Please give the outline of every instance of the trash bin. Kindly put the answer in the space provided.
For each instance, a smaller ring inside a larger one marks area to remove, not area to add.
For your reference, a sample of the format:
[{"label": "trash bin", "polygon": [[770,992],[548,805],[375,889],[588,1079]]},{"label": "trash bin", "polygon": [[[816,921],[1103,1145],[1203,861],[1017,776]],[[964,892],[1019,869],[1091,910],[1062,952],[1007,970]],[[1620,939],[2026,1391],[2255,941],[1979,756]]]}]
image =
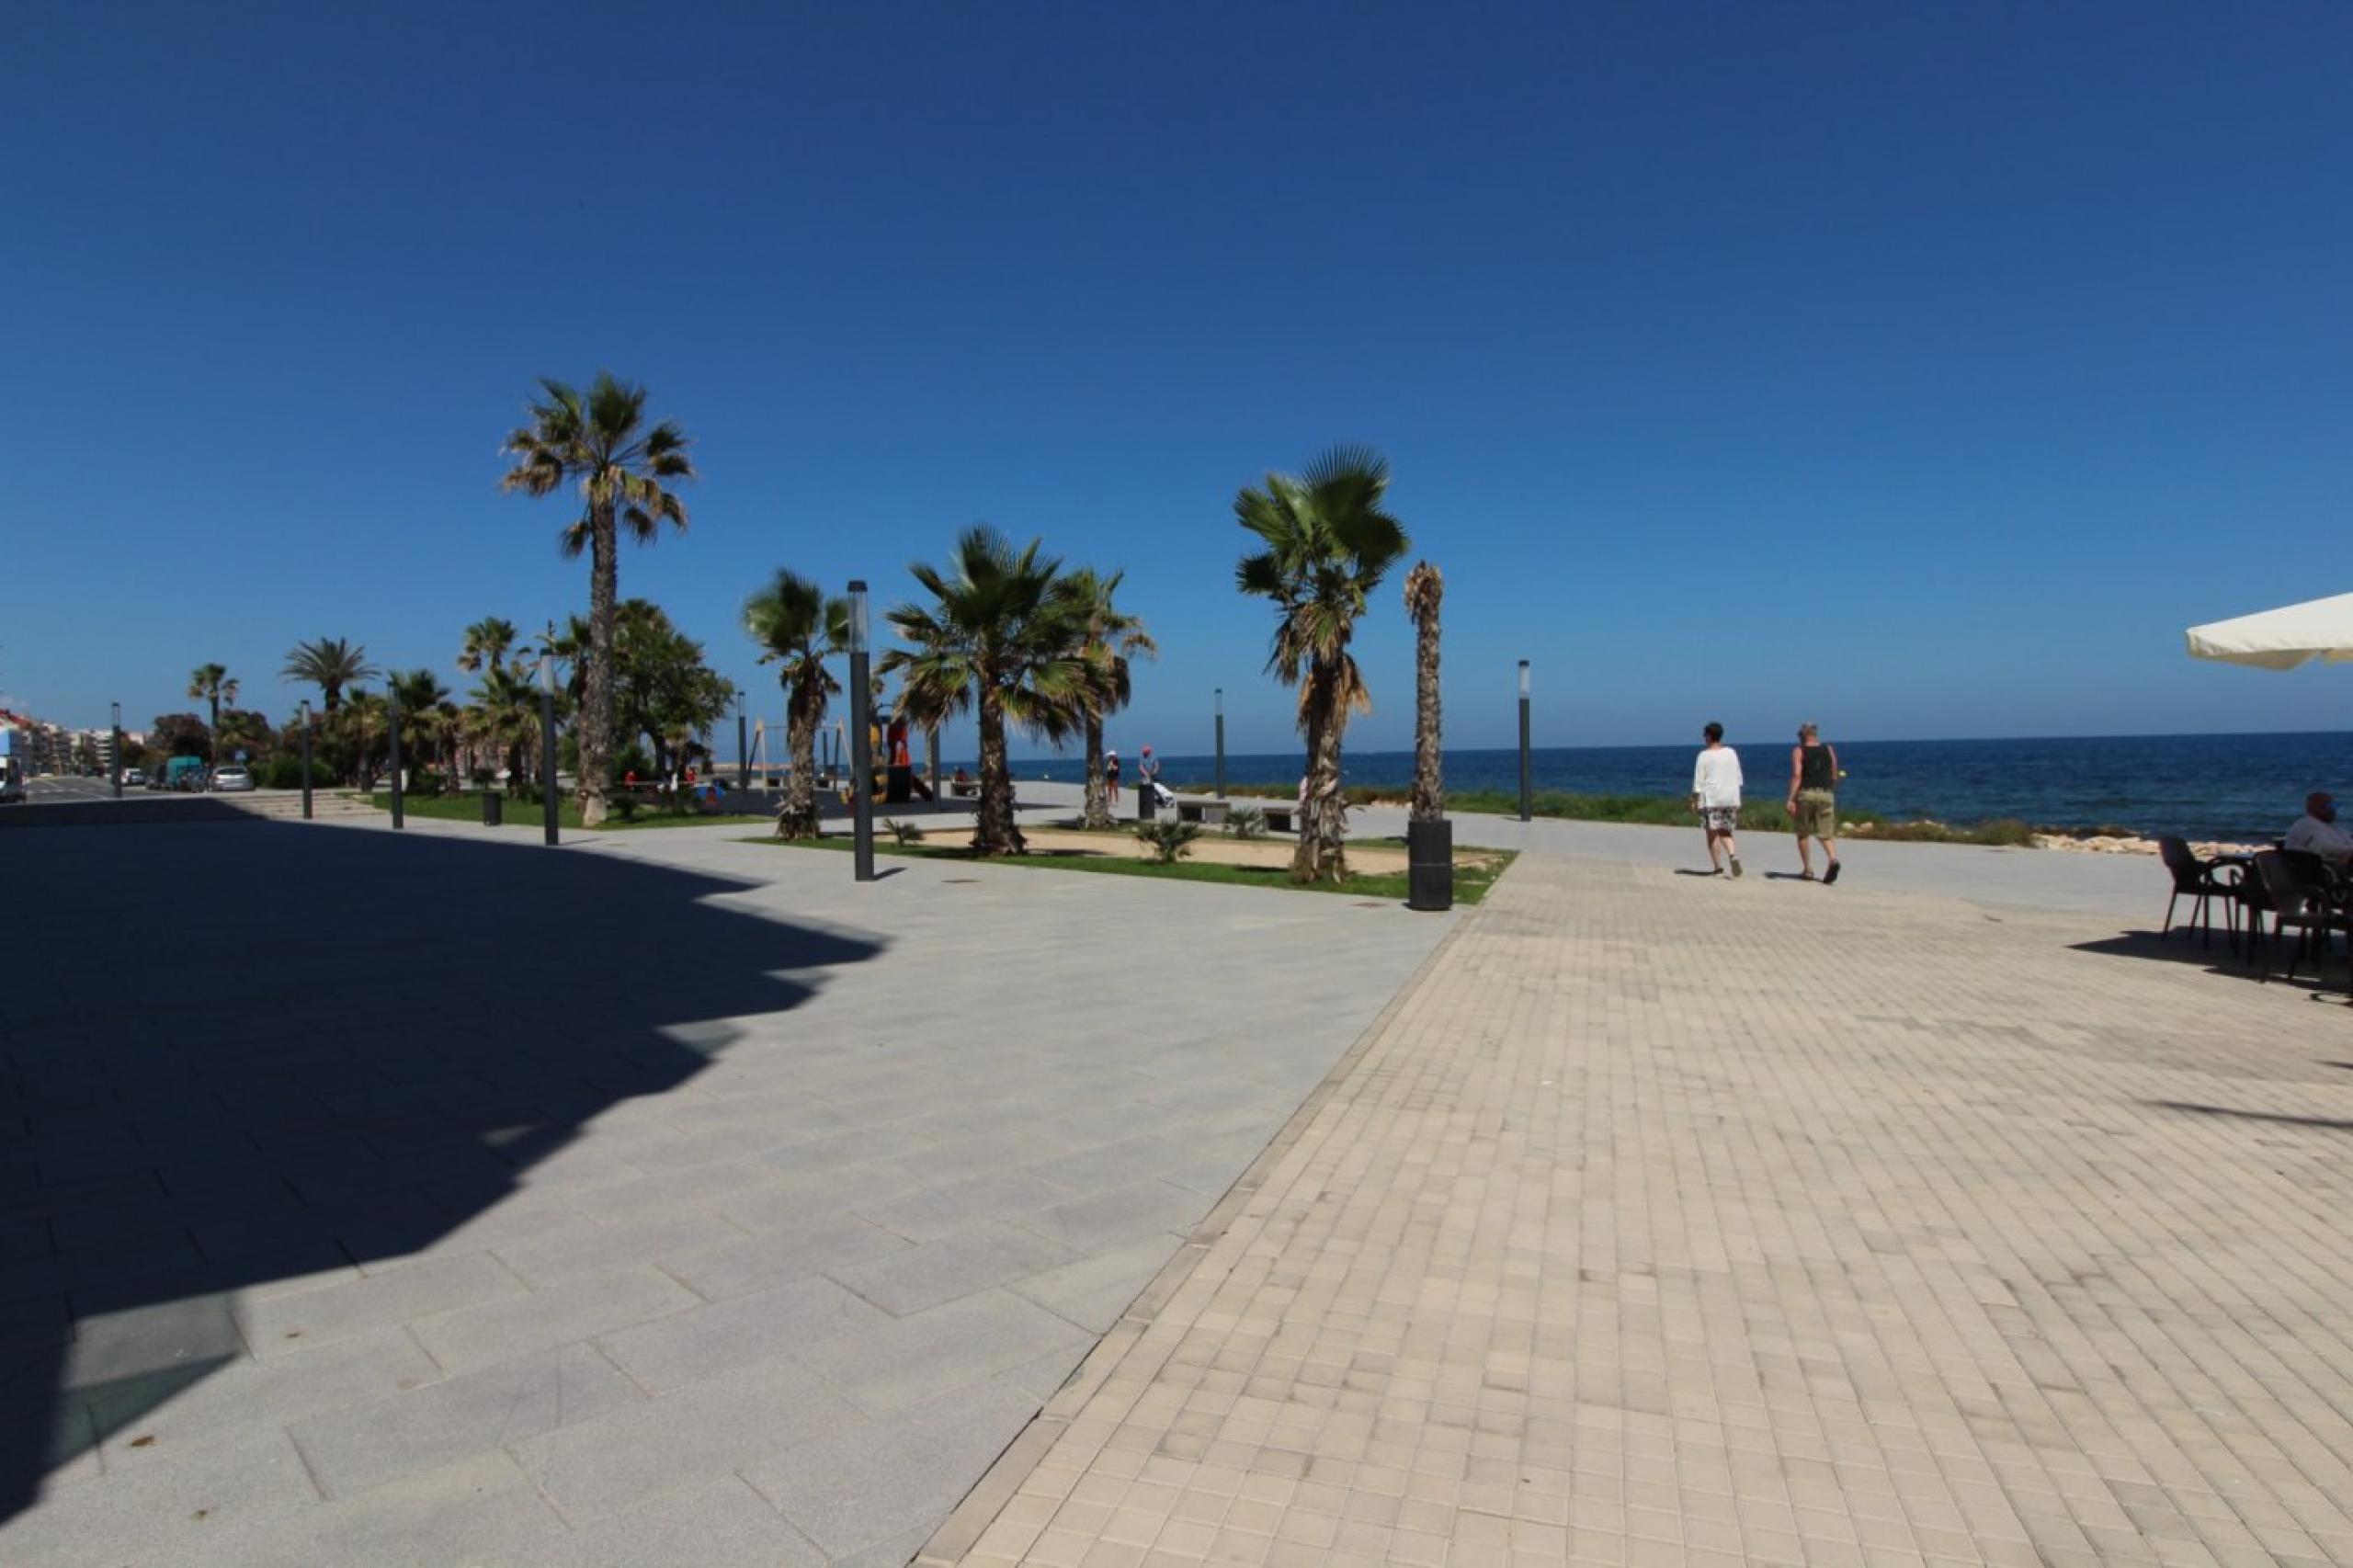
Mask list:
[{"label": "trash bin", "polygon": [[1452,903],[1451,824],[1445,819],[1408,821],[1407,829],[1409,867],[1408,907],[1419,911],[1444,911]]},{"label": "trash bin", "polygon": [[1139,779],[1134,791],[1138,805],[1138,819],[1139,823],[1154,821],[1157,807],[1156,793],[1150,780]]},{"label": "trash bin", "polygon": [[495,790],[486,790],[482,793],[482,812],[483,825],[497,826],[503,825],[503,796]]}]

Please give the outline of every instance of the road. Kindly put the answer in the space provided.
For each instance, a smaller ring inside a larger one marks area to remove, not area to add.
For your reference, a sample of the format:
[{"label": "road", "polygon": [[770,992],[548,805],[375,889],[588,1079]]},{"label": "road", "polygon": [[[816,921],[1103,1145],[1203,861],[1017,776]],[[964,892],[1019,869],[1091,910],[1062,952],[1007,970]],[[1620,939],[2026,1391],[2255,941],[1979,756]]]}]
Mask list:
[{"label": "road", "polygon": [[104,778],[43,776],[27,779],[27,799],[29,803],[54,802],[109,799],[112,793],[110,779]]}]

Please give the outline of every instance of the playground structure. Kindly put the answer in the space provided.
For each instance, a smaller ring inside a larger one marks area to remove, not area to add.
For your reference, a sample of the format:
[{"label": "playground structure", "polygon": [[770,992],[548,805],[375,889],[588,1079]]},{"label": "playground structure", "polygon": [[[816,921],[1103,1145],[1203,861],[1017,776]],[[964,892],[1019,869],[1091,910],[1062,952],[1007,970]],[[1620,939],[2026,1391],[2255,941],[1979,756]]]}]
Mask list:
[{"label": "playground structure", "polygon": [[[881,803],[902,804],[915,800],[935,801],[935,790],[914,766],[910,749],[912,726],[904,712],[870,727],[870,755],[876,758],[873,799]],[[852,799],[847,736],[845,722],[838,719],[815,735],[814,764],[818,789],[835,793],[846,804]],[[781,725],[772,731],[763,719],[753,723],[746,764],[748,774],[765,789],[779,789],[790,767],[790,758],[770,744],[772,735],[780,742],[784,733]]]}]

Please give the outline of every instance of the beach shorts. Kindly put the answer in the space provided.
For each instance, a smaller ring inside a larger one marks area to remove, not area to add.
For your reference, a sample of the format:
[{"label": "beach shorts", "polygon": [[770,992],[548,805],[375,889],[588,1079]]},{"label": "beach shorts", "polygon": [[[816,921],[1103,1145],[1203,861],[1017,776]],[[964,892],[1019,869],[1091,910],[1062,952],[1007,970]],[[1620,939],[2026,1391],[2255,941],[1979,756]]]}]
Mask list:
[{"label": "beach shorts", "polygon": [[1835,792],[1826,790],[1810,789],[1798,792],[1796,810],[1792,814],[1795,834],[1799,836],[1834,839],[1838,832]]},{"label": "beach shorts", "polygon": [[1704,828],[1715,832],[1733,832],[1738,825],[1739,807],[1702,807],[1699,812]]}]

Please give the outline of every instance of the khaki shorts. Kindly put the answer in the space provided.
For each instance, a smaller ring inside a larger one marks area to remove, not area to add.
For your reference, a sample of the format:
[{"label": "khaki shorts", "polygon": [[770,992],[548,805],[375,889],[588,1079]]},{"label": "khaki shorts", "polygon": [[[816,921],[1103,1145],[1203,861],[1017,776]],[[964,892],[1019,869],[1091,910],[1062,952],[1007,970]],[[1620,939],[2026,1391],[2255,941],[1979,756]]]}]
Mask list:
[{"label": "khaki shorts", "polygon": [[1837,831],[1837,819],[1835,792],[1827,790],[1810,789],[1799,790],[1796,808],[1792,815],[1795,834],[1799,836],[1835,840]]}]

